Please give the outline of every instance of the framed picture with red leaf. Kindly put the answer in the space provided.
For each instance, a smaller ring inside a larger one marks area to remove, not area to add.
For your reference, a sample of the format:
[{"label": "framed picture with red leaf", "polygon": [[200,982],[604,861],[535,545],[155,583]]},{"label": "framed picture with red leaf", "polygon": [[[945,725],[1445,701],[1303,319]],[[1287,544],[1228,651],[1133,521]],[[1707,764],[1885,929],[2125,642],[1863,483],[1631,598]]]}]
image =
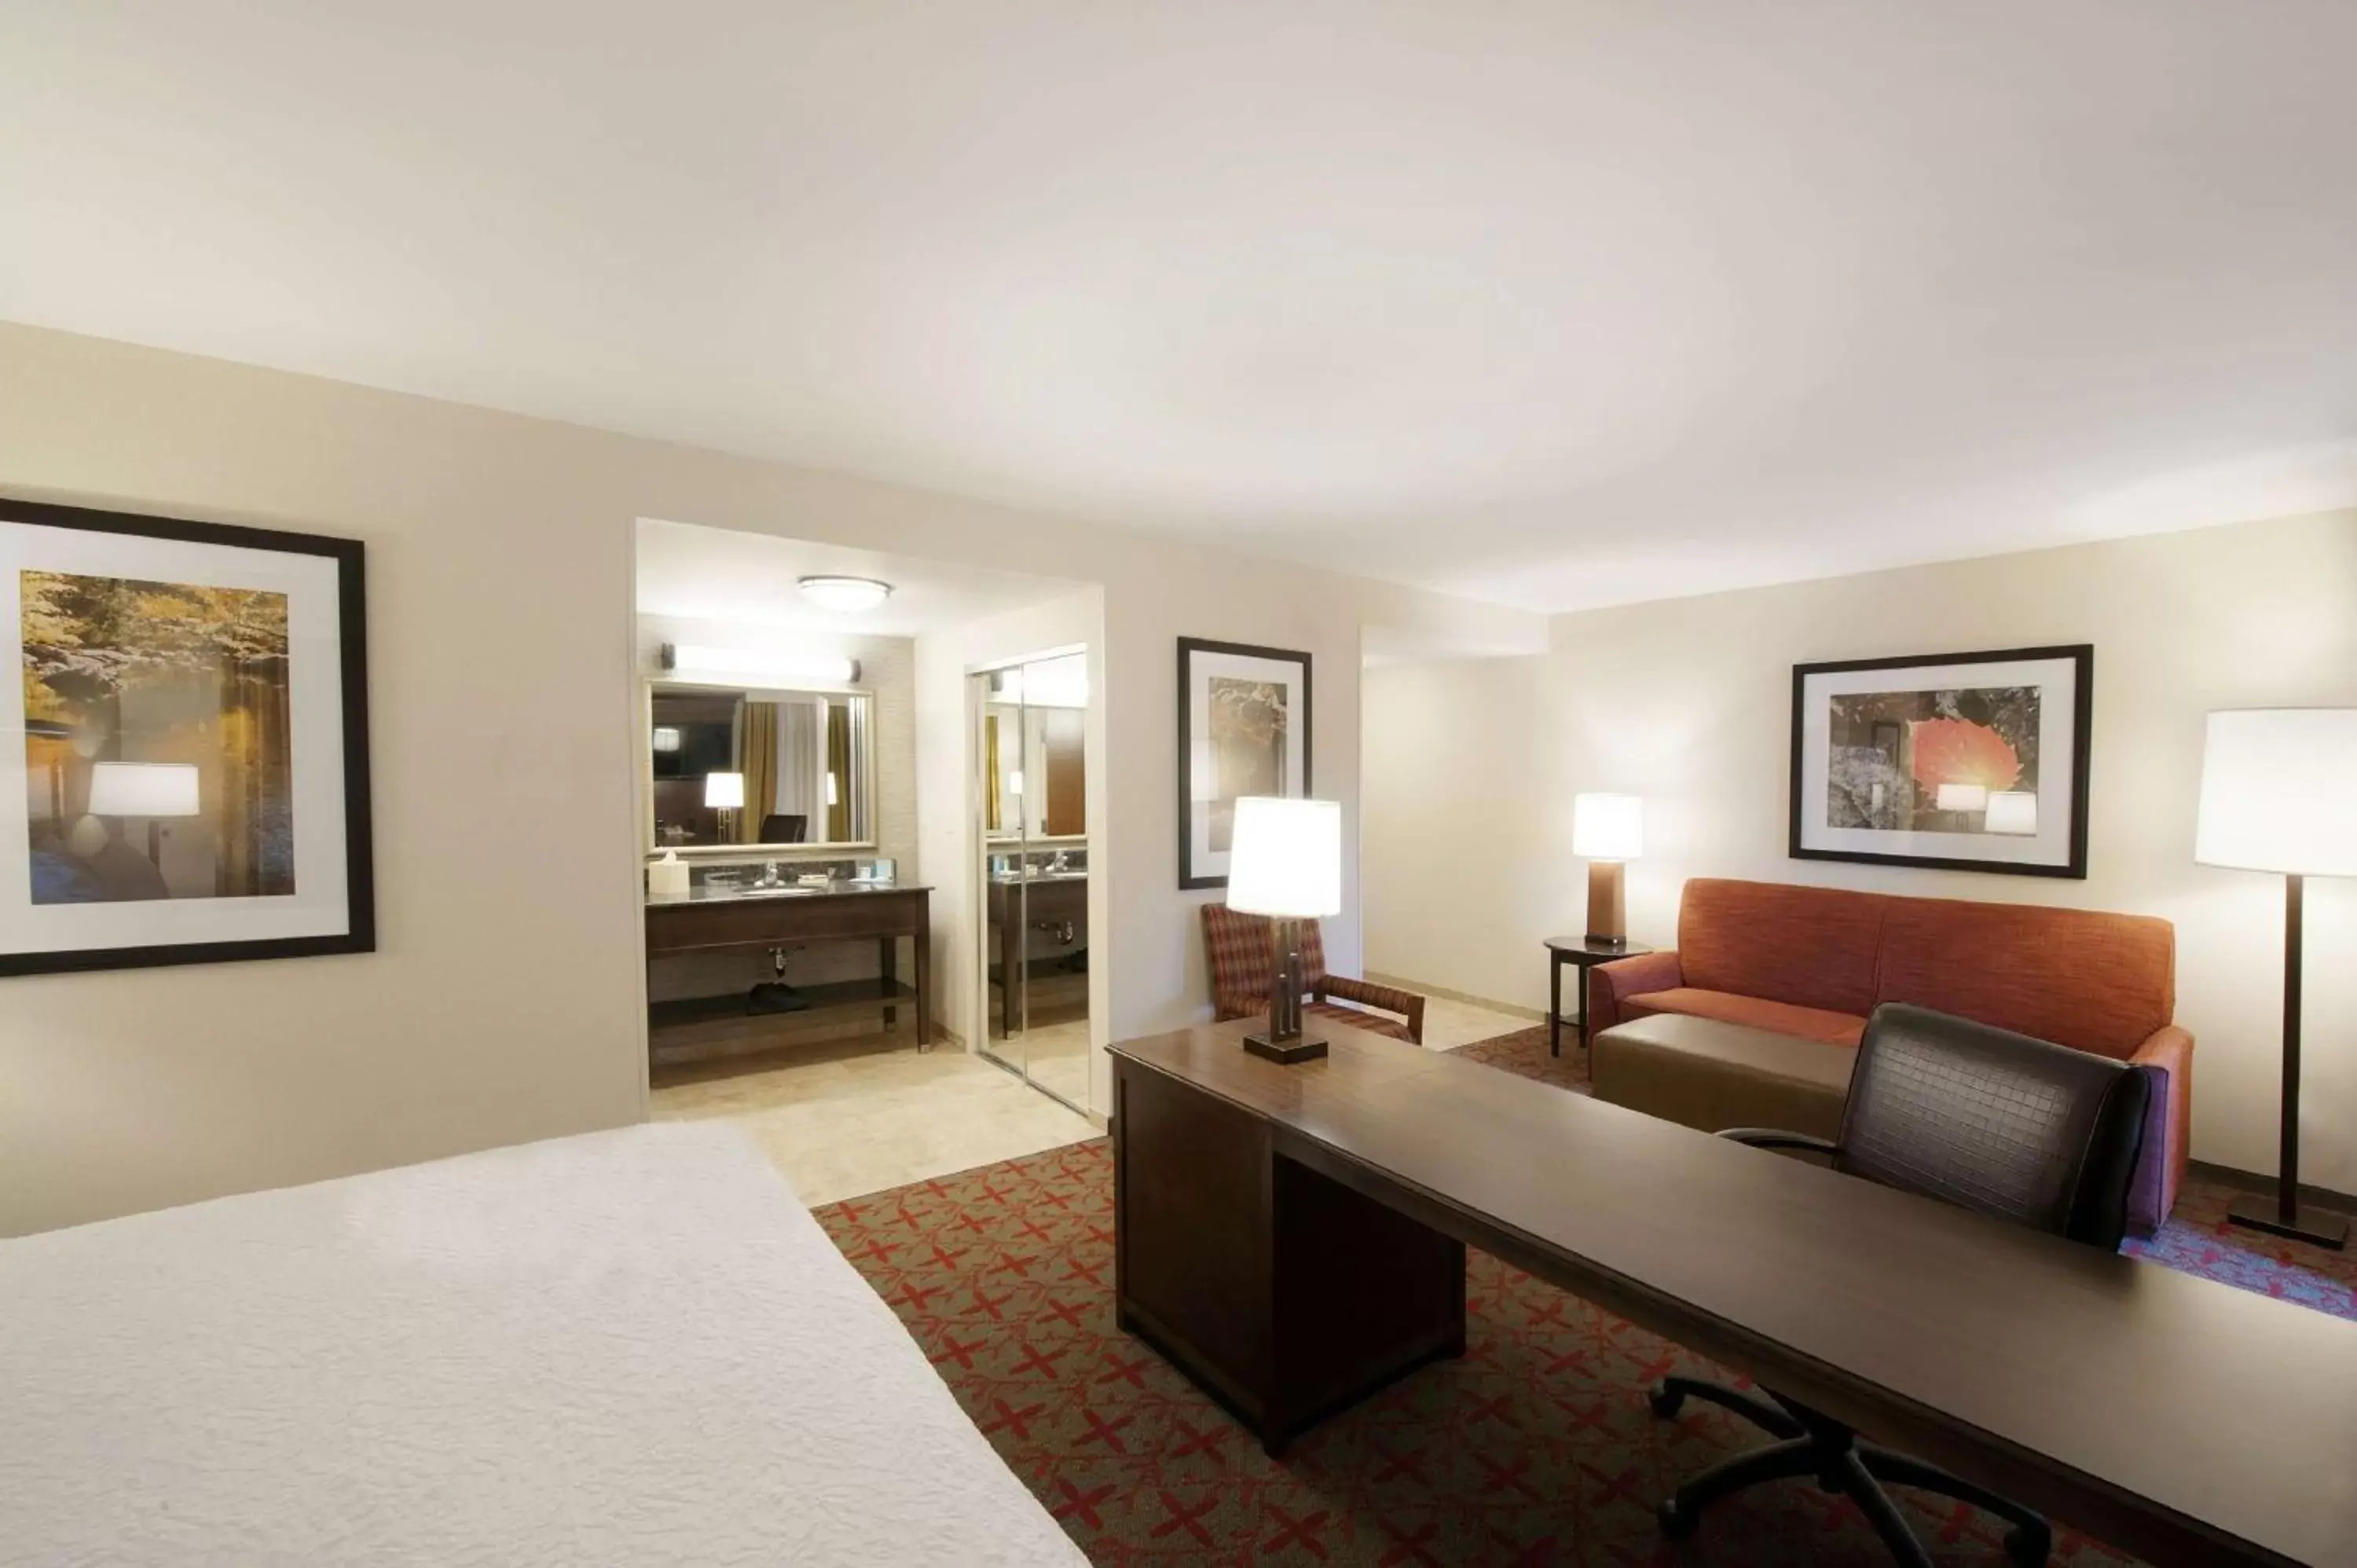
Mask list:
[{"label": "framed picture with red leaf", "polygon": [[2083,879],[2086,876],[2093,647],[2078,645],[1801,664],[1793,667],[1789,854],[1797,859],[1835,860]]}]

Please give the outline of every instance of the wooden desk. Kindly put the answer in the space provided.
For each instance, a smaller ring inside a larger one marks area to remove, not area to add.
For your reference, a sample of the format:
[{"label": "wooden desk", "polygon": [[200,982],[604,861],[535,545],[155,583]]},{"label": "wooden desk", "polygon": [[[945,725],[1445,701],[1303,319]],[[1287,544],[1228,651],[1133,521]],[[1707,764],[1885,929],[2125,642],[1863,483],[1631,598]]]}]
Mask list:
[{"label": "wooden desk", "polygon": [[[880,979],[837,983],[801,988],[813,1004],[810,1010],[763,1016],[802,1019],[824,1007],[879,1007],[886,1027],[896,1026],[899,1004],[913,1002],[917,1040],[920,1049],[931,1041],[929,887],[871,888],[839,883],[823,891],[768,897],[725,895],[647,904],[645,925],[648,959],[707,952],[759,950],[818,942],[874,940],[877,945]],[[742,994],[655,1004],[655,1028],[745,1012]],[[914,988],[898,981],[898,943],[902,937],[912,939]]]},{"label": "wooden desk", "polygon": [[1114,1045],[1117,1317],[1232,1409],[1274,1452],[1321,1416],[1461,1342],[1461,1246],[1470,1243],[1855,1426],[2167,1568],[2357,1564],[2357,1324],[2018,1228],[1329,1022],[1326,1060],[1283,1068],[1238,1048],[1249,1020]]}]

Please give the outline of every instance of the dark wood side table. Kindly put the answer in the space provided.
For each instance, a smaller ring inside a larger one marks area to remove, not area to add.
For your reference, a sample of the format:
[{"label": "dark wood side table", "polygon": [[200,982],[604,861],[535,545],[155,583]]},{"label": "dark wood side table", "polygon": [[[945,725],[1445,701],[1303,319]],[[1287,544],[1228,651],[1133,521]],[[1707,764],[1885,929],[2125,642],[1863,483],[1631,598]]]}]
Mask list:
[{"label": "dark wood side table", "polygon": [[1597,965],[1655,951],[1651,946],[1631,940],[1611,943],[1592,941],[1583,935],[1549,938],[1544,942],[1550,955],[1550,1007],[1548,1015],[1550,1056],[1560,1057],[1562,1021],[1561,972],[1567,963],[1578,969],[1580,983],[1579,1011],[1577,1022],[1579,1047],[1585,1048],[1587,1043],[1587,972]]}]

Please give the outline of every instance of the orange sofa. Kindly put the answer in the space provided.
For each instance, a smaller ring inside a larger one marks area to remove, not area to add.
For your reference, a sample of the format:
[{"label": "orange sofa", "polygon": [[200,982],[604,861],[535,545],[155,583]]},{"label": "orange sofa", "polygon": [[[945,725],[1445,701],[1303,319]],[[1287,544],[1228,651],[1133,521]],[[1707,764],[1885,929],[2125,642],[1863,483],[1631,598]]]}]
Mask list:
[{"label": "orange sofa", "polygon": [[1587,1006],[1591,1036],[1650,1014],[1683,1014],[1855,1048],[1871,1009],[1882,1002],[1908,1002],[2147,1068],[2156,1077],[2144,1149],[2132,1197],[2131,1230],[2147,1235],[2169,1214],[2184,1173],[2189,1141],[2192,1037],[2172,1023],[2174,932],[2165,919],[2058,908],[1895,897],[1797,886],[1695,878],[1684,887],[1676,949],[1603,964],[1591,972]]}]

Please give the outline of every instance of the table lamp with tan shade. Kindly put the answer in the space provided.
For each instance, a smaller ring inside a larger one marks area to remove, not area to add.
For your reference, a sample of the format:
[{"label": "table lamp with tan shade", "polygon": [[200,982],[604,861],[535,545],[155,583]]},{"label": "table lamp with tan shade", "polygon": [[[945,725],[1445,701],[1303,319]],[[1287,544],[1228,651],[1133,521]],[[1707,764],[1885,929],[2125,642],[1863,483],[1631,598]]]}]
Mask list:
[{"label": "table lamp with tan shade", "polygon": [[2276,1197],[2243,1198],[2230,1205],[2229,1219],[2236,1224],[2337,1250],[2345,1246],[2349,1227],[2345,1218],[2299,1205],[2298,1174],[2303,879],[2309,875],[2357,876],[2357,708],[2273,708],[2217,711],[2208,714],[2194,858],[2205,865],[2278,873],[2286,877],[2280,1149]]},{"label": "table lamp with tan shade", "polygon": [[1337,914],[1341,910],[1341,830],[1338,801],[1249,796],[1236,800],[1232,836],[1227,905],[1234,911],[1268,917],[1272,921],[1272,977],[1269,1020],[1265,1032],[1246,1036],[1244,1048],[1267,1059],[1288,1064],[1326,1057],[1329,1042],[1303,1036],[1301,922]]},{"label": "table lamp with tan shade", "polygon": [[1574,800],[1573,854],[1589,861],[1587,938],[1589,942],[1610,947],[1627,943],[1624,864],[1642,853],[1642,804],[1639,796],[1605,793],[1578,793]]}]

